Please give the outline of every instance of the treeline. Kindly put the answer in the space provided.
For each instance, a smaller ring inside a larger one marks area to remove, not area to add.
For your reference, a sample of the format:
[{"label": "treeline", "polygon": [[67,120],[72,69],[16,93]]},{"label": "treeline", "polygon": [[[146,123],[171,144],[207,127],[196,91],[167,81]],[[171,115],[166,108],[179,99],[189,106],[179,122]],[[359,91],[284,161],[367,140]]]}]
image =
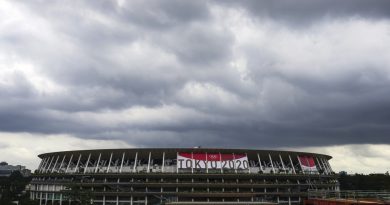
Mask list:
[{"label": "treeline", "polygon": [[371,174],[367,175],[359,174],[351,175],[341,174],[339,179],[340,187],[341,190],[385,190],[390,192],[390,177],[388,172],[385,174]]},{"label": "treeline", "polygon": [[19,201],[19,204],[24,205],[34,205],[39,204],[39,203],[35,201],[31,201],[29,198],[29,193],[26,193],[25,190],[26,186],[30,183],[31,179],[31,177],[26,178],[26,177],[21,176],[23,175],[19,172],[14,172],[8,177],[0,177],[0,205],[15,205],[11,202],[14,201]]}]

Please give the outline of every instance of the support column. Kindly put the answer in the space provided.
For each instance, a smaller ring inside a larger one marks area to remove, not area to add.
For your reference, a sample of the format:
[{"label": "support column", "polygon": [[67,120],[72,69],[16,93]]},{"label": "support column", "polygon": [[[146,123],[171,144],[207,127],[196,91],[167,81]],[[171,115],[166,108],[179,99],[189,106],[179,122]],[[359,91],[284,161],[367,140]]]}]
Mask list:
[{"label": "support column", "polygon": [[[61,192],[60,197],[60,205],[62,205],[63,195]],[[60,190],[63,190],[63,185],[61,185],[60,188]]]},{"label": "support column", "polygon": [[[180,172],[177,170],[179,170],[178,161],[176,161],[176,167],[177,165],[176,172],[176,173]],[[177,155],[178,157],[178,153],[177,151]]]},{"label": "support column", "polygon": [[31,192],[32,196],[32,200],[36,200],[37,198],[37,186],[39,185],[33,185],[34,189],[34,192]]},{"label": "support column", "polygon": [[302,173],[303,175],[304,173],[304,171],[300,161],[299,156],[297,156],[298,162],[298,163],[300,166]]},{"label": "support column", "polygon": [[270,154],[269,153],[269,158],[272,168],[274,175],[275,173],[275,171],[272,159]]},{"label": "support column", "polygon": [[162,171],[161,169],[162,173],[164,173],[165,163],[165,152],[163,152],[162,163]]},{"label": "support column", "polygon": [[318,157],[316,157],[316,160],[318,165],[320,169],[324,171],[324,170],[320,163],[318,159]]},{"label": "support column", "polygon": [[323,160],[321,157],[320,160],[324,168],[325,173],[328,174],[329,174],[329,170],[328,169],[323,161]]},{"label": "support column", "polygon": [[52,157],[48,157],[46,162],[43,168],[42,172],[45,173],[46,173],[46,172],[51,161]]},{"label": "support column", "polygon": [[72,154],[69,160],[67,167],[65,171],[66,174],[69,168],[73,158],[73,154]]},{"label": "support column", "polygon": [[121,163],[120,170],[119,168],[119,173],[122,173],[123,164],[125,156],[125,152],[123,152]]},{"label": "support column", "polygon": [[285,173],[287,172],[285,168],[284,163],[280,154],[279,153],[280,162],[281,160],[282,167]]},{"label": "support column", "polygon": [[66,157],[66,155],[64,155],[64,156],[59,167],[57,171],[58,173],[60,171],[63,165],[64,161]]},{"label": "support column", "polygon": [[84,168],[84,175],[87,171],[87,170],[89,163],[91,155],[91,153],[89,153],[87,161]]},{"label": "support column", "polygon": [[45,168],[48,161],[48,158],[43,158],[42,161],[43,159],[43,163],[40,169],[39,168],[39,173],[43,173],[44,169]]},{"label": "support column", "polygon": [[78,168],[82,155],[81,153],[80,153],[77,163],[76,162],[75,172],[76,174],[79,170],[79,166]]},{"label": "support column", "polygon": [[111,151],[110,159],[109,157],[109,162],[107,166],[106,173],[110,172],[109,171],[112,160],[113,153]]},{"label": "support column", "polygon": [[150,171],[150,167],[151,157],[151,152],[149,152],[148,162],[147,169],[147,173],[151,172]]},{"label": "support column", "polygon": [[325,160],[326,164],[328,165],[329,169],[331,172],[332,174],[333,171],[328,160]]},{"label": "support column", "polygon": [[[248,160],[248,167],[249,175],[251,172],[251,168],[249,163],[249,159],[247,153],[245,153],[246,157]],[[245,168],[244,165],[243,167]],[[252,199],[253,201],[253,196]]]},{"label": "support column", "polygon": [[98,170],[101,157],[101,153],[99,153],[99,155],[97,163],[95,168],[94,173],[97,173]]},{"label": "support column", "polygon": [[57,164],[59,157],[59,155],[58,155],[52,169],[51,168],[51,172],[52,174]]},{"label": "support column", "polygon": [[44,159],[46,158],[43,158],[40,162],[39,166],[38,166],[37,170],[40,171],[41,167],[43,164],[45,160]]},{"label": "support column", "polygon": [[55,156],[53,156],[50,161],[50,163],[49,163],[47,168],[45,169],[45,173],[47,173],[47,172],[50,168],[51,164],[54,159]]},{"label": "support column", "polygon": [[54,156],[50,157],[50,159],[48,160],[48,164],[47,162],[44,168],[44,173],[46,173],[51,165],[52,162],[54,158]]},{"label": "support column", "polygon": [[136,172],[137,161],[138,159],[137,160],[138,154],[138,152],[136,152],[134,163],[133,170],[133,172]]},{"label": "support column", "polygon": [[264,172],[262,171],[264,171],[261,163],[261,159],[259,153],[257,153],[259,165],[260,171]]},{"label": "support column", "polygon": [[296,174],[296,171],[292,160],[290,155],[289,154],[289,159],[292,167],[293,173]]},{"label": "support column", "polygon": [[56,185],[53,185],[53,189],[52,198],[52,204],[54,204],[55,194],[55,189]]},{"label": "support column", "polygon": [[325,159],[322,158],[323,163],[326,168],[327,168],[328,174],[331,174],[331,170],[328,165]]},{"label": "support column", "polygon": [[46,165],[49,159],[50,158],[43,158],[41,162],[42,163],[40,168],[38,169],[39,173],[42,173],[43,172]]},{"label": "support column", "polygon": [[47,185],[47,187],[45,195],[45,205],[47,205],[48,199],[49,185]]}]

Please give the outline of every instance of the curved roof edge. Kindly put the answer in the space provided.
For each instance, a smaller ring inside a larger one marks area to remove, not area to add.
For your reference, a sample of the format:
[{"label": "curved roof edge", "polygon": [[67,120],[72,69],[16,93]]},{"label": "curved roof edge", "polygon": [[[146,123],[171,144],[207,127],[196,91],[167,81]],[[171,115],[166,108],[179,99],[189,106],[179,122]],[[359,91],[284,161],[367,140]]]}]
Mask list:
[{"label": "curved roof edge", "polygon": [[152,151],[156,152],[169,152],[167,151],[174,152],[187,152],[197,150],[195,151],[202,152],[206,152],[212,150],[216,152],[234,152],[232,153],[237,152],[248,153],[252,152],[255,153],[259,152],[278,153],[286,153],[307,155],[320,156],[324,157],[328,160],[332,158],[332,156],[324,154],[319,153],[305,152],[296,151],[282,150],[273,150],[253,149],[231,148],[207,148],[199,147],[201,148],[194,147],[196,148],[123,148],[105,149],[101,149],[79,150],[73,150],[53,152],[43,153],[38,155],[38,157],[42,158],[48,155],[57,154],[75,153],[86,152],[103,152],[108,153],[112,152],[135,151],[141,151],[148,152]]}]

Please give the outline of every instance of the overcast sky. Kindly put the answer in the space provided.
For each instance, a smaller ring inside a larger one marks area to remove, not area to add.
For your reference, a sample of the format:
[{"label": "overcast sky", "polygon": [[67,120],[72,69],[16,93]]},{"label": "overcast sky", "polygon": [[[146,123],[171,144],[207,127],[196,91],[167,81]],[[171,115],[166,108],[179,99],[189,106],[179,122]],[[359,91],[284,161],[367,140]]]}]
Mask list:
[{"label": "overcast sky", "polygon": [[186,1],[105,0],[87,1],[74,1],[6,0],[0,3],[0,160],[26,165],[34,170],[38,162],[37,154],[52,151],[120,147],[189,147],[193,146],[297,150],[313,151],[334,156],[331,163],[336,171],[346,170],[350,172],[386,172],[390,167],[390,0],[320,0]]}]

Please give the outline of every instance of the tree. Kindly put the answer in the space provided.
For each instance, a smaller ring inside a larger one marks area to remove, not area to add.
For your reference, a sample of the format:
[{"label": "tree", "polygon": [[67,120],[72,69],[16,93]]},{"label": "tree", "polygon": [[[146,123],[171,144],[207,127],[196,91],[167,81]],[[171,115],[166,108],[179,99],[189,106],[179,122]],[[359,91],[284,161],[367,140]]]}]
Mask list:
[{"label": "tree", "polygon": [[29,199],[29,193],[25,192],[25,187],[30,183],[31,179],[30,177],[27,178],[23,176],[20,172],[16,171],[11,173],[12,174],[8,177],[1,177],[0,180],[0,196],[1,194],[0,203],[2,205],[11,205],[13,200],[14,201],[20,201],[22,205],[35,205],[35,203]]},{"label": "tree", "polygon": [[372,174],[366,175],[360,174],[356,174],[354,175],[340,175],[339,181],[341,190],[385,190],[390,191],[390,176],[386,174]]},{"label": "tree", "polygon": [[83,205],[87,205],[91,204],[91,200],[93,199],[93,195],[92,191],[88,190],[82,189],[76,184],[74,183],[67,185],[68,189],[69,190],[63,191],[64,197],[65,198],[72,201],[72,204]]}]

